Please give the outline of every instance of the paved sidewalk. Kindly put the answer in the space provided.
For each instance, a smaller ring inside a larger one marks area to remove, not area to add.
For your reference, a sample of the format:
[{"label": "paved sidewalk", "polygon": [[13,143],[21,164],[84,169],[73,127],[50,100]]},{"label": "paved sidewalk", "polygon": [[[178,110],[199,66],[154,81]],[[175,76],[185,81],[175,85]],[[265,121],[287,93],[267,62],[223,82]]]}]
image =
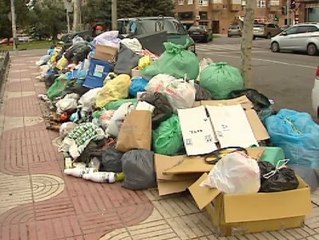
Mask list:
[{"label": "paved sidewalk", "polygon": [[45,93],[44,83],[36,81],[35,77],[39,74],[35,63],[45,51],[35,50],[31,51],[21,51],[11,55],[11,62],[7,81],[4,86],[3,104],[0,105],[0,240],[25,240],[104,239],[251,239],[319,239],[319,192],[313,193],[313,210],[311,215],[307,217],[305,226],[302,228],[224,238],[218,236],[214,231],[206,214],[198,210],[189,194],[185,193],[166,197],[158,197],[156,189],[145,191],[133,191],[122,188],[120,183],[112,184],[102,184],[90,182],[63,174],[63,161],[62,154],[58,153],[55,140],[59,134],[46,130],[42,116],[44,110],[40,101],[36,98],[38,94]]}]

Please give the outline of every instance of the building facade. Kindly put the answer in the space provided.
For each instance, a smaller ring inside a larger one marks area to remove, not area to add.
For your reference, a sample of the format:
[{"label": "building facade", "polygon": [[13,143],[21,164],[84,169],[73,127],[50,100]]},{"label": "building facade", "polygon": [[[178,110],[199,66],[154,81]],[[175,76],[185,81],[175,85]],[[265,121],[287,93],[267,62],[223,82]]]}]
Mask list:
[{"label": "building facade", "polygon": [[[245,16],[245,10],[246,0],[175,0],[175,9],[176,17],[187,27],[188,27],[194,24],[199,24],[206,25],[215,33],[225,34],[230,24],[238,22]],[[319,1],[310,1],[304,0],[296,2],[294,9],[290,9],[290,0],[278,0],[256,0],[255,21],[260,22],[271,22],[276,23],[281,26],[282,25],[293,24],[298,22],[313,21],[319,21],[315,19],[319,16],[318,8]]]}]

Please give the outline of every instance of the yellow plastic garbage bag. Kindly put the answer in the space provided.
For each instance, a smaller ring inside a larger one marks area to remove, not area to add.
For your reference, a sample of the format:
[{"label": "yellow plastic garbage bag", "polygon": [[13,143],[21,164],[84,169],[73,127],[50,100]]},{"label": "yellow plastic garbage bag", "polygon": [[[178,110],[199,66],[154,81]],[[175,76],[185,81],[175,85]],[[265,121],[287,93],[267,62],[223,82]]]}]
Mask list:
[{"label": "yellow plastic garbage bag", "polygon": [[124,99],[128,97],[129,89],[131,83],[131,79],[129,75],[125,74],[120,74],[112,80],[107,81],[106,83],[98,93],[96,99],[96,105],[99,109],[103,107],[110,102],[116,100],[120,99]]},{"label": "yellow plastic garbage bag", "polygon": [[65,57],[64,54],[58,61],[56,65],[56,67],[60,70],[65,69],[63,68],[67,67],[68,63],[68,61]]},{"label": "yellow plastic garbage bag", "polygon": [[153,62],[152,58],[148,55],[147,55],[143,56],[143,57],[139,59],[138,64],[138,68],[141,70],[148,66],[152,64]]}]

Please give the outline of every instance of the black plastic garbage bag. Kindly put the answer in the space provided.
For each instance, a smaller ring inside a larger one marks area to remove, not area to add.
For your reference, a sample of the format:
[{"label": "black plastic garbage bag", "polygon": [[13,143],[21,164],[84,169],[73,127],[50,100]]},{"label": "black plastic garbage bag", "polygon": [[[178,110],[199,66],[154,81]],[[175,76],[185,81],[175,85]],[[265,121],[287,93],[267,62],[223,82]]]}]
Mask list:
[{"label": "black plastic garbage bag", "polygon": [[146,150],[132,150],[123,154],[121,161],[122,161],[122,168],[125,175],[125,179],[122,186],[129,189],[135,190],[139,190],[151,188],[156,187],[156,178],[154,164],[154,152]]},{"label": "black plastic garbage bag", "polygon": [[260,170],[261,186],[259,192],[276,192],[290,190],[295,189],[298,187],[299,183],[294,170],[285,166],[280,168],[280,167],[276,169],[276,167],[270,163],[265,161],[258,161],[258,163]]},{"label": "black plastic garbage bag", "polygon": [[64,54],[65,57],[68,61],[72,61],[70,60],[77,62],[82,61],[86,58],[88,54],[91,50],[91,47],[89,43],[87,42],[80,42],[74,44],[66,50]]},{"label": "black plastic garbage bag", "polygon": [[155,108],[152,115],[152,128],[155,129],[159,126],[160,123],[166,120],[171,117],[173,113],[173,109],[166,96],[158,92],[152,93],[147,93],[149,92],[145,93],[141,96],[141,100],[146,102],[154,106]]},{"label": "black plastic garbage bag", "polygon": [[194,82],[194,86],[196,90],[195,99],[195,101],[208,100],[212,100],[213,98],[211,93],[206,89],[200,86],[199,84],[195,83]]},{"label": "black plastic garbage bag", "polygon": [[248,88],[245,89],[235,90],[229,93],[229,98],[234,98],[239,97],[244,95],[253,103],[255,111],[259,111],[262,109],[268,108],[271,104],[269,100],[266,96],[254,89]]},{"label": "black plastic garbage bag", "polygon": [[124,154],[118,151],[113,147],[109,147],[111,148],[108,148],[102,152],[102,156],[100,168],[100,171],[112,172],[116,172],[117,173],[122,172],[122,164],[121,159],[123,155]]}]

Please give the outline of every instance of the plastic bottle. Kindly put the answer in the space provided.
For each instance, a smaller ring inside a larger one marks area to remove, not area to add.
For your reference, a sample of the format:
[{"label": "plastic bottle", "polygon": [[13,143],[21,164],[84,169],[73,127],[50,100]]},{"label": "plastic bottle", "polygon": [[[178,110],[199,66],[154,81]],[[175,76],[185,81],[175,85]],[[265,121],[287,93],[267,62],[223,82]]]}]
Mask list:
[{"label": "plastic bottle", "polygon": [[74,176],[75,177],[79,177],[79,178],[83,177],[84,174],[88,174],[93,172],[97,170],[96,169],[86,168],[70,168],[68,169],[64,169],[64,173],[68,175]]},{"label": "plastic bottle", "polygon": [[114,172],[93,172],[89,173],[83,174],[83,179],[90,180],[95,182],[104,183],[114,183],[116,181],[116,177]]}]

